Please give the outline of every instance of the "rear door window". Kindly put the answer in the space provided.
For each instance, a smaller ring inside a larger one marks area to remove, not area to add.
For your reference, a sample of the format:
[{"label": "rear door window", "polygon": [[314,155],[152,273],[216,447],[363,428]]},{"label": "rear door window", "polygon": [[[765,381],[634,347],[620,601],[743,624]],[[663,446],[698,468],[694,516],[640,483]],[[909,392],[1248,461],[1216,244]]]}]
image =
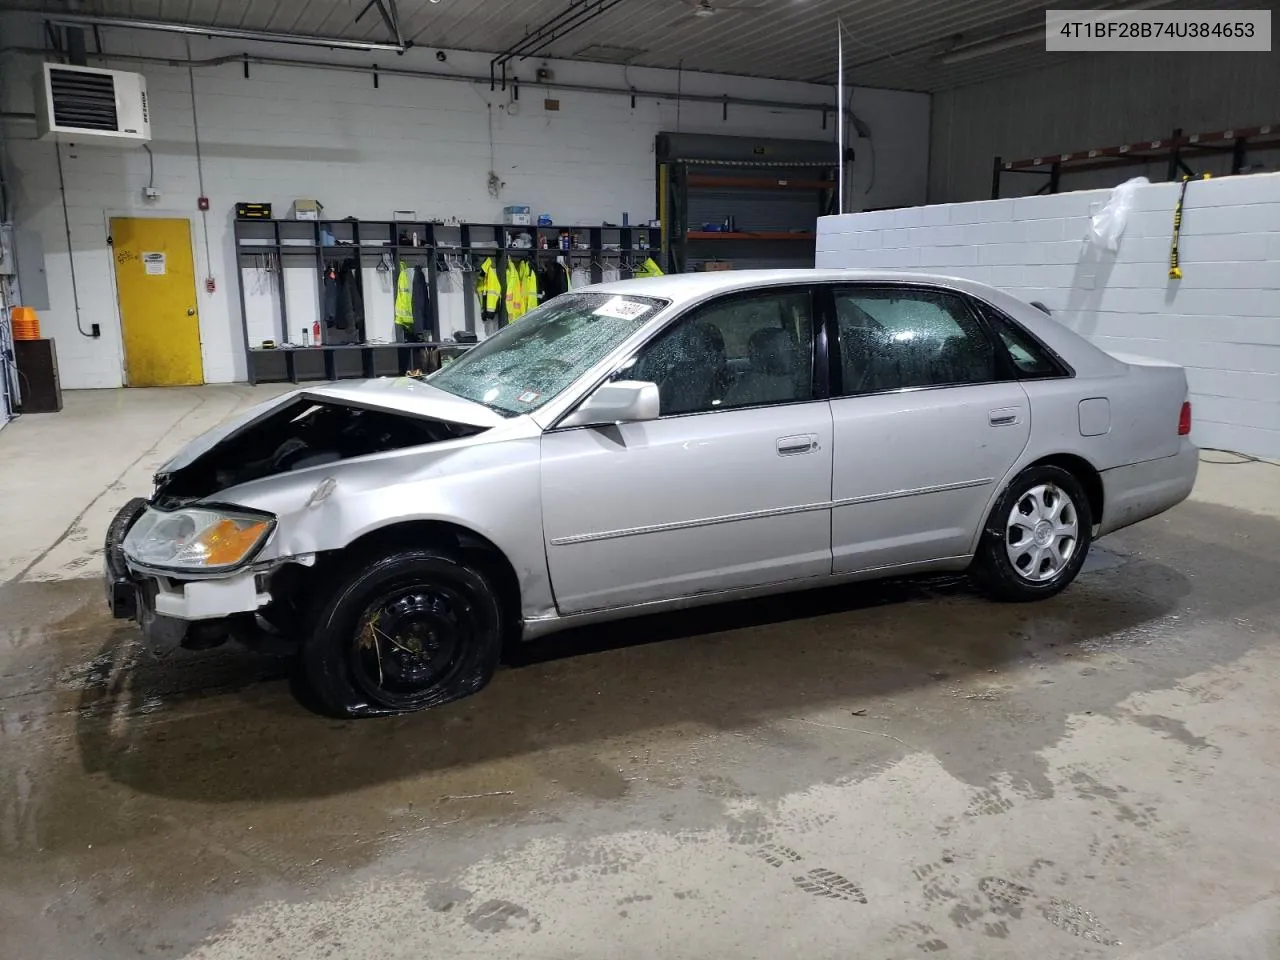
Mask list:
[{"label": "rear door window", "polygon": [[841,393],[847,396],[904,389],[985,383],[1000,379],[994,344],[963,297],[950,291],[915,288],[877,288],[845,287],[834,290],[843,388]]}]

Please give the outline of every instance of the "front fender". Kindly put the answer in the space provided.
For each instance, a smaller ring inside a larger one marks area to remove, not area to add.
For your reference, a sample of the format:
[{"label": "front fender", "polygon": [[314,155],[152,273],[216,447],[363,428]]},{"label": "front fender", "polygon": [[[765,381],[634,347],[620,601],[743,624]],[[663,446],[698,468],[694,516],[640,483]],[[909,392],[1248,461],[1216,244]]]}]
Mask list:
[{"label": "front fender", "polygon": [[268,478],[219,492],[216,499],[270,512],[278,518],[277,528],[257,559],[268,562],[343,549],[368,534],[399,524],[418,521],[436,521],[452,524],[484,537],[503,552],[518,576],[524,616],[544,615],[554,609],[543,540],[540,482],[540,437],[535,435],[493,443],[462,444],[447,450],[431,447],[359,460],[345,461]]}]

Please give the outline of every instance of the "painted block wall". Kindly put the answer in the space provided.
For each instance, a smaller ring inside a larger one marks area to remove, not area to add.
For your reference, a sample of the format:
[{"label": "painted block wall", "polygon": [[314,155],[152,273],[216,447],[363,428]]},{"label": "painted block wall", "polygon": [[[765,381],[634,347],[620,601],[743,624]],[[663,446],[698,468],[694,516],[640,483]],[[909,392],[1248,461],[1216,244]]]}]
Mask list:
[{"label": "painted block wall", "polygon": [[[550,63],[559,81],[672,91],[669,99],[631,102],[627,96],[524,88],[520,98],[476,84],[383,75],[375,89],[372,74],[253,65],[246,80],[238,62],[194,70],[194,85],[185,66],[91,59],[91,64],[145,73],[153,115],[155,204],[141,199],[150,175],[148,154],[139,149],[63,146],[63,165],[83,329],[99,322],[103,336],[90,340],[76,331],[54,145],[34,139],[34,124],[10,119],[5,125],[6,170],[16,197],[17,219],[43,234],[52,303],[42,316],[43,329],[57,340],[64,387],[120,387],[123,361],[106,223],[111,214],[191,217],[198,277],[214,276],[217,292],[198,291],[206,382],[237,381],[246,377],[233,248],[233,204],[242,200],[269,200],[282,215],[297,196],[320,199],[328,217],[390,218],[394,209],[413,209],[420,216],[498,222],[503,204],[526,203],[564,223],[618,222],[624,210],[635,224],[655,215],[654,137],[663,130],[833,140],[835,123],[823,130],[820,112],[730,105],[726,120],[719,104],[676,102],[675,72],[560,62]],[[926,194],[929,99],[925,94],[857,89],[851,102],[875,132],[879,164],[870,195],[853,189],[865,206],[923,203]],[[835,98],[832,89],[816,85],[686,73],[679,81],[683,92],[813,103]],[[372,55],[191,38],[191,53],[197,60],[249,52],[294,59],[310,57],[369,66]],[[31,80],[40,58],[9,54],[1,58],[0,112],[29,112]],[[186,58],[183,38],[108,29],[102,33],[108,54]],[[245,271],[251,343],[275,335],[273,279]],[[487,75],[489,56],[451,52],[442,66],[429,48],[390,58],[398,67]],[[366,274],[370,336],[392,336],[392,293],[371,267]],[[0,14],[0,33],[14,46],[41,45],[38,20],[19,14]],[[313,318],[294,313],[296,304],[315,301],[308,269],[287,270],[291,333]],[[193,87],[201,142],[204,193],[210,198],[207,248],[195,200],[200,193],[192,108]],[[462,326],[461,292],[442,302],[446,331]],[[485,178],[492,167],[506,184],[498,199],[488,195]],[[543,96],[559,98],[559,112],[543,110]]]},{"label": "painted block wall", "polygon": [[1179,186],[1168,182],[1141,187],[1117,253],[1102,253],[1085,239],[1091,215],[1105,205],[1111,191],[1085,191],[1046,196],[939,205],[820,218],[816,260],[819,267],[899,268],[968,278],[996,286],[1026,300],[1043,302],[1058,320],[1105,349],[1160,358],[1186,366],[1194,411],[1194,440],[1200,445],[1280,458],[1280,174],[1254,174],[1190,182],[1183,214],[1180,252],[1183,280],[1168,279],[1172,217]]}]

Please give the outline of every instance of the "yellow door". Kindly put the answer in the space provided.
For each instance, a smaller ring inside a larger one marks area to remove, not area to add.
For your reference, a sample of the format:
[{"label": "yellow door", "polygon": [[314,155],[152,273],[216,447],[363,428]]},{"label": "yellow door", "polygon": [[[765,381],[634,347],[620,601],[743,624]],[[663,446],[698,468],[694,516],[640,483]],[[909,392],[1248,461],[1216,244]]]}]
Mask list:
[{"label": "yellow door", "polygon": [[204,383],[196,292],[189,220],[183,219],[137,218],[112,218],[110,225],[125,358],[126,384],[136,387],[193,385]]}]

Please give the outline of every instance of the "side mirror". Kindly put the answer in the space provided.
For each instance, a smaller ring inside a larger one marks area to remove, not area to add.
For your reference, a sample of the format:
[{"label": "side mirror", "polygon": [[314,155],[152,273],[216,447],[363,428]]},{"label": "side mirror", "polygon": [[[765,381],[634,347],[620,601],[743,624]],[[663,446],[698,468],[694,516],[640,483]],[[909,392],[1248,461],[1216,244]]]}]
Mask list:
[{"label": "side mirror", "polygon": [[640,381],[616,381],[603,384],[578,407],[560,422],[561,427],[589,426],[652,420],[659,416],[660,404],[659,390],[656,383]]}]

